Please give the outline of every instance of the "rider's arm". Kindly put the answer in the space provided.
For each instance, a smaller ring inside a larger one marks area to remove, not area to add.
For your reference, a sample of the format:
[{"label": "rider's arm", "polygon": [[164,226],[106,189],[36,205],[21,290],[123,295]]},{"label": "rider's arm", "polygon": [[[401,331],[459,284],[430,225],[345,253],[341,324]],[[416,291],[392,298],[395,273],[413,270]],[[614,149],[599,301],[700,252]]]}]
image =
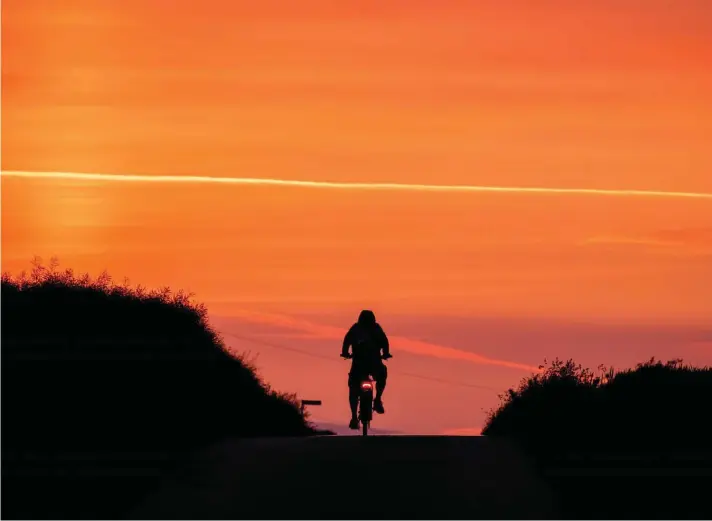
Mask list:
[{"label": "rider's arm", "polygon": [[387,336],[379,324],[378,326],[379,336],[381,336],[381,346],[383,354],[383,356],[387,357],[390,356],[389,345],[389,341]]},{"label": "rider's arm", "polygon": [[348,331],[345,336],[343,342],[341,354],[341,356],[347,356],[349,352],[349,348],[352,342],[351,339],[352,335],[353,327],[353,325]]}]

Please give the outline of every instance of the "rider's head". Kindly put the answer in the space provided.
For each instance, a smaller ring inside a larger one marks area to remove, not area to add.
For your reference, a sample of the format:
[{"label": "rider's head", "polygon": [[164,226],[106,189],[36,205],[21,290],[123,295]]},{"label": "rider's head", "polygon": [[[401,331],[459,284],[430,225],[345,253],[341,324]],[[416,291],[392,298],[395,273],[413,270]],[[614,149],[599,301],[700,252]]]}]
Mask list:
[{"label": "rider's head", "polygon": [[362,310],[360,314],[358,319],[358,323],[366,325],[369,324],[375,324],[376,322],[375,314],[370,310]]}]

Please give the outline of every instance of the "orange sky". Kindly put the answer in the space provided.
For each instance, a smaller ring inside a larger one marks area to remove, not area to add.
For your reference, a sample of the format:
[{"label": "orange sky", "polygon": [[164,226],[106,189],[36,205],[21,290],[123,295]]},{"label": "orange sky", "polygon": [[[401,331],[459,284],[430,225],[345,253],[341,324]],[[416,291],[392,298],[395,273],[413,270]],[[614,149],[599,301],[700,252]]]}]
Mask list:
[{"label": "orange sky", "polygon": [[[712,31],[712,5],[706,0],[491,1],[289,2],[114,0],[4,0],[2,4],[2,170],[162,175],[202,175],[306,180],[712,192]],[[297,332],[285,333],[270,319],[271,335],[326,355],[361,307],[373,307],[384,324],[398,323],[404,371],[472,382],[484,379],[493,387],[515,384],[524,373],[505,364],[537,365],[546,356],[601,353],[592,363],[630,363],[638,348],[610,350],[612,339],[642,340],[614,333],[578,352],[579,337],[560,334],[558,347],[506,347],[500,335],[458,324],[448,341],[440,340],[442,325],[453,316],[517,320],[684,326],[688,333],[654,349],[712,363],[707,329],[712,311],[712,201],[640,196],[456,193],[284,187],[13,178],[2,177],[2,268],[16,272],[27,267],[32,255],[59,255],[62,265],[96,273],[103,268],[137,283],[190,288],[230,330],[248,328],[249,312],[292,317],[307,314]],[[317,359],[295,354],[286,362],[267,354],[269,347],[244,344],[262,355],[264,375],[281,388],[339,396],[343,366],[327,365],[338,376],[301,379]],[[471,418],[435,412],[442,430],[475,429],[492,397],[471,392]],[[378,420],[390,428],[418,429],[406,412],[413,404],[395,386],[392,397],[405,412]],[[441,357],[442,349],[459,349],[470,362],[456,366]],[[491,374],[476,361],[478,356],[507,362]],[[343,403],[328,413],[341,422]],[[322,343],[303,338],[318,329]],[[444,400],[460,389],[444,386]]]}]

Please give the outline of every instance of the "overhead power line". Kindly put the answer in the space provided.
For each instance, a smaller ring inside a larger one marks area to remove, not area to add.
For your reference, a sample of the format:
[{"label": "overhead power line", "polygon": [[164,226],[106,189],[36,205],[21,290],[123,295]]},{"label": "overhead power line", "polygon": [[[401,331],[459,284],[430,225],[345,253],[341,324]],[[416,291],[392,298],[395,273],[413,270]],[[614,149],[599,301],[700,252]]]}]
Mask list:
[{"label": "overhead power line", "polygon": [[[223,334],[234,338],[266,346],[275,349],[289,351],[301,354],[305,356],[322,359],[334,363],[342,363],[342,361],[335,358],[301,349],[259,339],[245,335],[235,333],[222,329]],[[490,391],[500,393],[504,390],[488,386],[454,381],[415,373],[393,370],[389,366],[389,373],[429,381],[460,387],[470,388]]]}]

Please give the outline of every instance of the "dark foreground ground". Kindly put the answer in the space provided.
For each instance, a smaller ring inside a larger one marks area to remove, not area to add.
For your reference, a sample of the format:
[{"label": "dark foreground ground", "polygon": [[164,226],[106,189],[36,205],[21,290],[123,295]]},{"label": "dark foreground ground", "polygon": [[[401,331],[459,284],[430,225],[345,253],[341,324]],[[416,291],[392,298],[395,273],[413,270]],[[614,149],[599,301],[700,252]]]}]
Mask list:
[{"label": "dark foreground ground", "polygon": [[452,518],[549,518],[557,515],[551,493],[521,453],[509,444],[483,437],[405,436],[342,437],[327,436],[321,437],[250,440],[239,440],[221,445],[196,455],[180,474],[166,482],[159,492],[151,496],[129,515],[135,519],[331,518],[387,519],[400,518],[435,519]]},{"label": "dark foreground ground", "polygon": [[24,460],[3,449],[2,517],[10,519],[269,519],[480,519],[712,519],[712,504],[708,494],[712,487],[712,452],[704,447],[654,440],[639,440],[634,446],[607,448],[600,443],[577,451],[563,450],[560,442],[541,449],[533,461],[512,443],[489,437],[399,436],[319,436],[315,437],[236,439],[186,456],[175,454],[136,454],[64,453],[50,460],[38,453],[28,454]]}]

